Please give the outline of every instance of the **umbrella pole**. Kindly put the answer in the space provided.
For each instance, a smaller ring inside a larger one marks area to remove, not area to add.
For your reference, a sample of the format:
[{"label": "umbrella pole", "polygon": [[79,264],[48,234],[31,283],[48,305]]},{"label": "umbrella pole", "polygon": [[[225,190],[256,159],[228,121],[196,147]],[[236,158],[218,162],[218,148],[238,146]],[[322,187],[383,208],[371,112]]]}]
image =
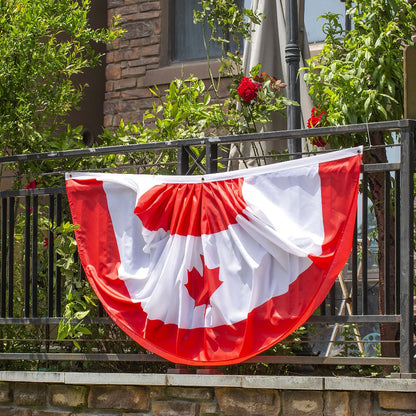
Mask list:
[{"label": "umbrella pole", "polygon": [[[298,75],[300,56],[300,51],[298,41],[298,34],[299,30],[298,23],[298,9],[297,0],[286,0],[285,3],[286,27],[286,38],[285,57],[287,65],[287,72],[288,76],[287,83],[288,87],[287,91],[289,99],[300,103],[300,89]],[[289,130],[296,129],[300,129],[301,125],[301,117],[300,106],[288,106],[287,111],[287,126]],[[288,149],[290,154],[294,154],[299,153],[299,155],[292,155],[291,158],[295,158],[300,157],[301,149],[301,139],[295,139],[293,140],[288,140]]]}]

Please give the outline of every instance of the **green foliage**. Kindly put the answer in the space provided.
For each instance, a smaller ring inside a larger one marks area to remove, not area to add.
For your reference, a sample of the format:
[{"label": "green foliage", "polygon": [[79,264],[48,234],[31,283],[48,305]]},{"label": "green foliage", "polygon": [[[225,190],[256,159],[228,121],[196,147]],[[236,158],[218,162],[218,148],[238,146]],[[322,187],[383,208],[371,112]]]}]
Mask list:
[{"label": "green foliage", "polygon": [[[103,29],[93,30],[88,23],[88,13],[90,9],[90,0],[77,1],[73,0],[8,0],[0,2],[0,136],[1,142],[0,153],[26,153],[71,148],[76,143],[72,139],[78,137],[77,131],[65,131],[63,117],[80,102],[84,86],[79,86],[74,83],[73,76],[80,73],[85,69],[99,64],[100,54],[95,51],[94,45],[102,42],[107,43],[119,35],[120,31],[113,27],[109,30]],[[64,129],[65,133],[59,135]]]},{"label": "green foliage", "polygon": [[149,120],[154,121],[155,128],[145,127],[145,124],[138,124],[139,142],[159,141],[203,137],[211,130],[217,133],[221,127],[223,122],[223,106],[218,103],[212,103],[210,94],[207,90],[203,81],[193,76],[186,79],[176,79],[171,82],[164,98],[157,87],[151,90],[156,99],[152,111],[145,112],[144,121]]},{"label": "green foliage", "polygon": [[[327,112],[327,125],[340,125],[400,119],[403,113],[403,46],[413,44],[411,38],[416,22],[416,5],[407,0],[363,0],[349,7],[348,12],[352,21],[353,29],[347,33],[342,30],[338,15],[328,14],[322,17],[327,21],[323,27],[326,37],[324,46],[320,54],[310,60],[304,77],[310,86],[310,93],[316,103]],[[332,147],[349,146],[353,144],[353,139],[344,137],[334,137],[329,139]]]},{"label": "green foliage", "polygon": [[73,233],[79,226],[64,221],[62,224],[54,228],[54,247],[58,255],[58,259],[56,265],[61,271],[64,276],[65,293],[66,303],[64,309],[63,317],[59,324],[57,339],[58,341],[69,337],[73,339],[74,346],[81,348],[76,339],[85,335],[90,335],[91,331],[84,325],[83,320],[91,313],[91,308],[97,306],[97,300],[95,295],[87,281],[82,279],[80,275],[80,266],[78,261],[76,261],[77,245]]},{"label": "green foliage", "polygon": [[234,42],[240,47],[241,38],[250,39],[252,30],[251,23],[260,24],[264,16],[256,11],[244,8],[240,8],[235,0],[221,0],[217,1],[207,0],[203,0],[197,3],[201,6],[199,10],[194,10],[194,23],[206,22],[209,26],[211,30],[210,40],[211,40],[223,46],[229,43],[229,39],[226,38],[226,35],[231,35]]}]

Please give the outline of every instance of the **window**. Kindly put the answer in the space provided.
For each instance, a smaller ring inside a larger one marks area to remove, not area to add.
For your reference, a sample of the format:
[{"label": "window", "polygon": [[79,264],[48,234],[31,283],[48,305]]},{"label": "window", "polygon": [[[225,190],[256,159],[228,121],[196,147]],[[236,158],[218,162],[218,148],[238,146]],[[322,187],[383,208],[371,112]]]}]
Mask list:
[{"label": "window", "polygon": [[[211,32],[207,24],[205,29],[200,24],[193,24],[193,10],[199,6],[197,0],[173,0],[170,12],[170,37],[169,54],[170,62],[180,62],[198,60],[202,60],[206,58],[206,53],[203,40],[203,31],[204,29],[208,40]],[[212,42],[209,46],[210,57],[214,58],[221,56],[221,47]],[[251,0],[236,0],[241,6],[250,7]],[[230,41],[230,48],[232,52],[236,49],[236,45]],[[226,34],[224,38],[230,38]]]}]

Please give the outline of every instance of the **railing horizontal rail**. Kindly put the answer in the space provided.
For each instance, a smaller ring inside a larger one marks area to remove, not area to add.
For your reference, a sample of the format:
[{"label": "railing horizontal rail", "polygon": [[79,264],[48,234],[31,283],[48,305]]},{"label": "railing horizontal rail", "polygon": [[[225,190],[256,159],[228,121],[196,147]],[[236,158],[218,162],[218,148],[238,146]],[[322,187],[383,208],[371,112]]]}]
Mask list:
[{"label": "railing horizontal rail", "polygon": [[0,163],[61,159],[67,159],[79,157],[90,157],[108,154],[125,154],[135,152],[140,152],[171,148],[172,149],[183,147],[213,144],[219,145],[245,142],[275,140],[286,140],[317,136],[326,136],[348,134],[367,134],[376,131],[394,131],[406,128],[411,128],[415,122],[414,120],[401,120],[397,121],[373,122],[372,123],[330,127],[319,127],[312,129],[306,129],[264,132],[246,134],[231,136],[219,136],[200,138],[135,144],[101,147],[85,149],[74,149],[62,151],[4,156],[0,157]]},{"label": "railing horizontal rail", "polygon": [[[362,324],[371,323],[400,323],[400,315],[326,315],[322,316],[311,316],[306,323],[317,323],[332,324],[339,323],[343,324],[350,323]],[[0,318],[0,325],[57,325],[63,319],[60,317],[34,317],[32,318]],[[82,322],[85,324],[110,324],[114,322],[108,317],[97,317],[95,318],[85,318]],[[79,320],[75,319],[71,323],[76,324],[80,322]]]}]

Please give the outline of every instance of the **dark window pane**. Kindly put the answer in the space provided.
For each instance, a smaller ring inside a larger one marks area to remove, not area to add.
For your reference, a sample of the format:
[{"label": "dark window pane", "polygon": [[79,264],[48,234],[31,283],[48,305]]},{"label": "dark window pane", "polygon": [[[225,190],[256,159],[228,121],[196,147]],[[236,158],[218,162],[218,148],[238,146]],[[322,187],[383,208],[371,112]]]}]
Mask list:
[{"label": "dark window pane", "polygon": [[[171,20],[172,23],[170,61],[180,61],[201,60],[206,58],[206,53],[203,38],[203,24],[193,24],[193,10],[199,7],[197,0],[173,0],[174,8],[173,6]],[[210,42],[209,47],[210,57],[213,58],[221,56],[221,47],[213,42]],[[211,32],[207,24],[205,28],[207,40],[208,42]],[[232,41],[229,46],[233,52],[236,48],[236,45]],[[224,36],[226,39],[230,36]]]}]

